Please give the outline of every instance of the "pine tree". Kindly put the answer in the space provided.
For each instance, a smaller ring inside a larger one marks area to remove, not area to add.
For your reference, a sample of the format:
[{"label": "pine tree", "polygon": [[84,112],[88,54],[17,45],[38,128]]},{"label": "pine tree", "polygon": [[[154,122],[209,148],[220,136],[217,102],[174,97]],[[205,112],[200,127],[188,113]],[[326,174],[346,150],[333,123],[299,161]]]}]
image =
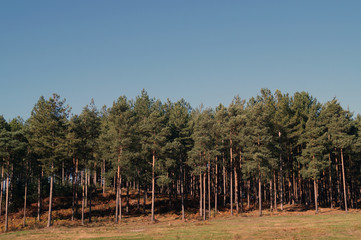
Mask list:
[{"label": "pine tree", "polygon": [[[96,172],[97,166],[99,159],[97,155],[98,151],[98,138],[100,134],[100,118],[99,113],[96,107],[92,98],[90,105],[85,107],[79,117],[80,121],[82,136],[82,157],[85,174],[86,177],[84,182],[85,184],[85,200],[87,202],[88,191],[89,193],[89,222],[91,222],[91,216],[92,212],[91,210],[92,202],[91,204],[93,188],[96,188]],[[91,180],[91,176],[93,172],[93,179],[93,183]],[[90,183],[89,190],[88,189],[88,182]],[[85,201],[84,204],[88,205]]]},{"label": "pine tree", "polygon": [[327,132],[325,131],[325,127],[320,120],[320,111],[321,107],[320,104],[314,104],[310,110],[309,116],[306,125],[304,139],[306,143],[306,146],[302,153],[301,162],[303,166],[301,172],[303,177],[312,179],[314,184],[315,212],[318,213],[318,181],[320,178],[322,172],[327,166],[327,156],[324,155],[327,153],[326,148]]},{"label": "pine tree", "polygon": [[[208,174],[208,179],[210,180],[210,168],[215,158],[219,153],[215,148],[214,142],[215,136],[214,130],[215,126],[215,121],[213,112],[210,108],[203,111],[202,112],[200,108],[192,112],[192,118],[191,123],[193,126],[193,132],[192,137],[194,145],[191,151],[189,151],[189,159],[187,164],[193,168],[194,174],[199,174],[200,184],[200,216],[202,216],[204,221],[206,218],[206,181],[205,183],[207,172]],[[210,181],[208,182],[208,216],[210,216]]]},{"label": "pine tree", "polygon": [[124,97],[119,97],[117,101],[113,103],[112,107],[109,111],[109,134],[111,143],[110,150],[112,154],[111,159],[114,159],[113,164],[114,169],[113,170],[116,174],[117,181],[116,200],[116,222],[120,223],[122,218],[121,189],[121,183],[122,175],[126,175],[130,174],[132,162],[132,155],[134,151],[134,138],[135,116],[130,102]]},{"label": "pine tree", "polygon": [[341,158],[343,194],[344,200],[344,206],[346,213],[348,210],[347,203],[347,199],[345,174],[344,153],[345,149],[349,148],[354,140],[354,136],[351,133],[352,123],[351,118],[352,120],[352,114],[348,111],[343,110],[339,103],[334,99],[327,104],[328,111],[332,112],[331,113],[331,118],[329,118],[327,124],[328,134],[333,147],[334,147],[335,151],[339,153]]},{"label": "pine tree", "polygon": [[[163,178],[167,177],[172,171],[176,177],[173,181],[177,181],[177,179],[180,179],[180,191],[181,195],[182,215],[182,220],[185,220],[185,209],[184,188],[185,180],[184,178],[186,169],[185,164],[187,157],[187,153],[190,149],[192,143],[190,137],[191,133],[191,129],[189,128],[190,114],[191,109],[189,104],[182,99],[179,102],[173,103],[168,102],[168,108],[169,106],[168,115],[168,121],[170,132],[168,139],[168,143],[166,146],[167,154],[168,156],[162,169],[167,169],[167,171],[162,171]],[[164,175],[165,172],[168,175]]]},{"label": "pine tree", "polygon": [[[26,140],[22,124],[19,120],[15,119],[8,124],[1,115],[0,120],[0,156],[2,159],[6,169],[6,178],[5,182],[6,186],[5,214],[5,223],[4,232],[8,231],[8,224],[9,202],[9,190],[10,168],[12,168],[16,165],[22,165],[21,160],[26,159],[27,140]],[[15,184],[14,180],[11,184]]]},{"label": "pine tree", "polygon": [[151,221],[154,222],[155,220],[154,212],[155,206],[155,199],[156,167],[157,161],[164,161],[164,152],[165,142],[169,133],[169,129],[167,126],[164,110],[160,101],[158,100],[151,105],[150,113],[145,123],[141,125],[142,131],[145,135],[142,140],[142,146],[147,152],[151,154],[152,159],[151,163],[152,169],[152,198],[151,217]]},{"label": "pine tree", "polygon": [[270,163],[269,161],[272,157],[272,153],[270,149],[270,145],[272,141],[272,132],[270,126],[270,117],[267,113],[266,103],[265,98],[258,97],[258,99],[250,99],[247,110],[247,120],[245,133],[246,139],[246,149],[245,155],[247,159],[244,164],[243,170],[245,174],[250,175],[255,175],[258,180],[258,195],[259,215],[262,216],[262,181],[266,180],[270,173]]},{"label": "pine tree", "polygon": [[69,107],[65,105],[65,100],[61,100],[59,95],[55,94],[47,101],[42,96],[33,108],[29,122],[29,129],[31,136],[29,140],[31,146],[33,150],[37,155],[43,169],[50,178],[49,208],[47,228],[51,226],[52,208],[53,192],[54,174],[59,167],[61,162],[66,156],[66,137],[67,119],[69,112]]}]

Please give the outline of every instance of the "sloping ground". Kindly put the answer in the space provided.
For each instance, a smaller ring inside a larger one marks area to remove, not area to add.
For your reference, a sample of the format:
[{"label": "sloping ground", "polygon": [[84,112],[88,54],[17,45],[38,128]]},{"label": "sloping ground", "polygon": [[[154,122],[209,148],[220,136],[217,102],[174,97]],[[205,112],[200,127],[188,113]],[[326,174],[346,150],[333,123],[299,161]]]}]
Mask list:
[{"label": "sloping ground", "polygon": [[[99,237],[107,237],[144,238],[164,239],[173,238],[192,238],[196,239],[203,238],[222,238],[227,239],[231,237],[240,238],[269,238],[289,238],[308,238],[322,238],[326,236],[338,236],[333,229],[338,229],[349,238],[356,236],[361,239],[360,229],[358,224],[361,214],[358,210],[351,210],[347,214],[339,209],[319,208],[320,213],[316,215],[313,209],[306,208],[302,205],[285,205],[283,212],[277,211],[272,212],[267,209],[263,211],[263,217],[258,217],[258,211],[250,209],[231,217],[228,209],[217,213],[216,218],[213,211],[210,221],[202,221],[198,213],[197,202],[193,202],[193,208],[187,208],[186,217],[188,221],[182,222],[178,204],[169,205],[168,196],[161,196],[156,199],[156,224],[150,223],[150,202],[148,198],[145,214],[141,205],[137,208],[138,197],[131,191],[130,208],[129,213],[125,213],[126,199],[123,195],[123,219],[121,224],[114,224],[115,196],[110,192],[104,195],[100,194],[92,200],[92,224],[85,220],[86,226],[81,226],[80,220],[70,221],[72,209],[69,203],[71,199],[60,197],[54,198],[53,227],[45,228],[47,221],[48,199],[43,199],[43,212],[39,223],[36,218],[36,203],[29,207],[27,214],[27,227],[23,227],[22,211],[10,214],[9,219],[9,227],[10,233],[0,234],[0,239],[18,238],[23,239],[31,237],[35,239],[77,239]],[[3,230],[4,218],[2,215],[0,223]],[[80,217],[81,205],[77,213]],[[86,217],[89,212],[86,208]],[[143,198],[139,203],[143,204]]]}]

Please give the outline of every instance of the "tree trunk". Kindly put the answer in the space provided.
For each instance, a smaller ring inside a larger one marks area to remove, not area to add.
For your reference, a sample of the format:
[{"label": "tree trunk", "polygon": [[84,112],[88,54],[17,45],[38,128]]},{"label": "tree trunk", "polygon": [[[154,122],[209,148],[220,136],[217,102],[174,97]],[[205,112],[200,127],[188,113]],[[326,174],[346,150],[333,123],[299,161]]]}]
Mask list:
[{"label": "tree trunk", "polygon": [[206,220],[206,173],[203,173],[203,220]]},{"label": "tree trunk", "polygon": [[153,150],[152,170],[152,198],[151,215],[151,221],[153,222],[155,221],[154,212],[155,196],[155,153]]},{"label": "tree trunk", "polygon": [[94,189],[96,189],[97,185],[97,165],[95,161],[94,165],[94,169],[93,180]]},{"label": "tree trunk", "polygon": [[341,158],[342,170],[343,184],[344,200],[345,209],[346,213],[348,211],[347,204],[347,198],[346,189],[345,176],[344,161],[343,153],[343,149],[341,147]]},{"label": "tree trunk", "polygon": [[115,215],[117,224],[118,223],[120,223],[122,219],[122,215],[121,192],[121,182],[120,165],[120,158],[122,151],[121,149],[120,152],[118,156],[118,163],[116,179],[117,179],[116,184],[116,213]]},{"label": "tree trunk", "polygon": [[64,185],[65,181],[64,182],[65,176],[65,171],[64,167],[65,169],[64,165],[64,161],[62,161],[62,185]]},{"label": "tree trunk", "polygon": [[215,176],[215,183],[214,196],[215,194],[214,198],[215,197],[214,201],[215,201],[214,205],[215,207],[215,211],[214,209],[215,215],[216,215],[218,211],[217,206],[218,208],[218,159],[216,159],[216,163]]},{"label": "tree trunk", "polygon": [[103,196],[105,193],[106,180],[105,175],[106,170],[105,163],[105,159],[103,159],[103,173],[102,180]]},{"label": "tree trunk", "polygon": [[283,167],[282,156],[280,153],[280,197],[281,211],[283,211],[283,186],[284,186],[283,181]]},{"label": "tree trunk", "polygon": [[129,211],[129,198],[130,200],[129,191],[129,181],[126,181],[127,192],[127,196],[126,201],[127,201],[126,208],[126,212],[128,215]]},{"label": "tree trunk", "polygon": [[250,184],[250,180],[247,180],[247,207],[249,211],[250,207],[250,193],[251,189],[249,188],[251,188]]},{"label": "tree trunk", "polygon": [[239,208],[238,193],[238,178],[236,165],[235,163],[234,170],[234,174],[235,182],[234,186],[235,184],[234,189],[235,193],[234,197],[235,196],[236,212],[237,213],[239,213]]},{"label": "tree trunk", "polygon": [[84,205],[85,203],[84,207],[87,208],[88,202],[88,198],[87,200],[88,194],[88,169],[85,169],[85,180],[84,178],[85,184],[85,200]]},{"label": "tree trunk", "polygon": [[199,189],[200,193],[199,192],[200,207],[199,212],[200,210],[200,215],[202,218],[203,214],[203,193],[202,188],[203,190],[202,181],[202,174],[200,170],[199,180],[200,179],[199,181],[200,183]]},{"label": "tree trunk", "polygon": [[4,166],[2,166],[1,178],[0,189],[0,217],[2,213],[2,203],[3,197],[4,183],[3,184],[4,180]]},{"label": "tree trunk", "polygon": [[329,153],[329,197],[331,210],[334,207],[333,202],[333,190],[332,173],[332,167],[331,169],[332,165],[331,158],[331,153]]},{"label": "tree trunk", "polygon": [[72,212],[71,221],[74,221],[75,215],[75,172],[76,170],[75,171],[76,166],[75,168],[76,163],[75,160],[76,162],[75,158],[73,158],[73,162],[74,168],[73,168],[72,185]]},{"label": "tree trunk", "polygon": [[[23,222],[23,227],[27,226],[26,225],[26,216],[27,200],[27,177],[26,178],[25,176],[25,181],[24,196],[24,207]],[[26,169],[26,176],[27,176],[27,167]]]},{"label": "tree trunk", "polygon": [[119,178],[118,182],[119,186],[119,190],[118,194],[119,194],[118,200],[119,198],[118,205],[119,203],[118,210],[119,211],[118,218],[119,218],[118,222],[120,223],[122,220],[122,187],[121,189],[122,181],[122,176],[123,175],[119,174]]},{"label": "tree trunk", "polygon": [[75,175],[75,217],[79,216],[78,215],[78,192],[79,176],[79,172],[78,168],[79,162],[78,158],[76,158]]},{"label": "tree trunk", "polygon": [[242,152],[240,149],[240,155],[239,162],[240,160],[239,169],[239,198],[240,210],[243,211],[243,207],[242,196],[243,195],[242,188],[242,181],[243,183],[242,178]]},{"label": "tree trunk", "polygon": [[88,213],[89,217],[89,223],[91,223],[92,210],[91,208],[92,202],[91,204],[92,196],[92,192],[93,188],[90,180],[92,179],[90,179],[91,177],[89,173],[89,215]]},{"label": "tree trunk", "polygon": [[208,177],[207,175],[208,179],[208,218],[212,217],[211,216],[211,187],[210,172],[210,161],[208,161]]},{"label": "tree trunk", "polygon": [[315,207],[315,212],[318,213],[318,191],[317,182],[315,178],[314,179],[314,191]]},{"label": "tree trunk", "polygon": [[5,208],[5,224],[4,231],[7,232],[8,230],[8,211],[9,205],[8,207],[9,203],[9,161],[7,164],[8,171],[5,184],[6,184],[6,191]]},{"label": "tree trunk", "polygon": [[293,187],[293,193],[294,199],[293,204],[295,204],[298,199],[298,196],[297,191],[298,193],[297,186],[298,188],[297,183],[295,176],[295,171],[293,171],[292,176],[294,189]]},{"label": "tree trunk", "polygon": [[232,137],[230,140],[230,207],[232,217],[233,215],[233,170],[232,172],[233,166],[233,158],[232,141]]},{"label": "tree trunk", "polygon": [[258,195],[259,211],[259,216],[262,216],[262,192],[261,177],[261,172],[259,172],[258,185],[259,189],[258,190]]},{"label": "tree trunk", "polygon": [[140,184],[138,179],[137,190],[137,210],[141,209],[140,208],[140,195],[141,193],[140,188]]},{"label": "tree trunk", "polygon": [[145,213],[146,208],[147,196],[147,186],[145,185],[144,189],[143,204],[143,212]]},{"label": "tree trunk", "polygon": [[182,164],[180,171],[181,169],[181,181],[180,185],[181,184],[180,188],[181,192],[181,197],[182,213],[182,219],[184,222],[185,218],[185,213],[184,198],[184,179],[183,175],[184,169]]},{"label": "tree trunk", "polygon": [[274,208],[276,212],[277,210],[277,184],[276,173],[274,170],[274,182],[273,180],[274,186]]},{"label": "tree trunk", "polygon": [[53,172],[54,166],[52,162],[51,169],[50,186],[49,200],[49,204],[48,219],[47,227],[50,227],[51,226],[52,214],[52,205],[53,191],[53,187],[54,177]]},{"label": "tree trunk", "polygon": [[85,178],[85,172],[84,172],[85,170],[81,172],[81,176],[82,188],[82,209],[81,224],[84,225],[84,217],[85,201],[85,181],[86,183]]},{"label": "tree trunk", "polygon": [[38,197],[37,196],[38,201],[37,206],[37,220],[40,221],[41,207],[41,174],[39,174],[38,183],[38,187],[37,191]]},{"label": "tree trunk", "polygon": [[335,200],[336,202],[336,206],[338,203],[341,195],[340,188],[339,173],[339,167],[338,158],[336,155],[335,159],[336,165],[335,163],[336,169],[336,179],[337,191],[337,195]]},{"label": "tree trunk", "polygon": [[227,206],[226,205],[226,173],[225,160],[224,151],[223,154],[223,207]]},{"label": "tree trunk", "polygon": [[269,181],[270,193],[270,210],[272,213],[273,209],[273,193],[272,184],[273,186],[272,180]]}]

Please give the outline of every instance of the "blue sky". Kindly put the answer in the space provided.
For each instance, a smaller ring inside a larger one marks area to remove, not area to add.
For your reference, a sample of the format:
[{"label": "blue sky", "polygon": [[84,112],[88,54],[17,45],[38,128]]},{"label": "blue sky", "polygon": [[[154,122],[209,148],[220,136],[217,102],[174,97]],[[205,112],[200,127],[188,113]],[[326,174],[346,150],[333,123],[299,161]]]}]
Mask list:
[{"label": "blue sky", "polygon": [[245,99],[258,94],[261,87],[292,94],[297,91],[307,91],[323,103],[336,96],[343,106],[356,113],[361,113],[361,13],[361,1],[210,1],[142,1],[138,0],[130,1],[95,1],[87,0],[69,1],[14,0],[15,1],[0,1],[0,113],[7,119],[20,116],[26,119],[40,96],[50,97],[53,92],[61,95],[73,109],[72,113],[80,113],[83,108],[93,97],[98,108],[104,105],[110,106],[121,94],[134,99],[144,87],[150,96],[165,100],[169,98],[174,101],[184,98],[195,108],[202,103],[206,106],[214,107],[221,103],[228,105],[236,94]]}]

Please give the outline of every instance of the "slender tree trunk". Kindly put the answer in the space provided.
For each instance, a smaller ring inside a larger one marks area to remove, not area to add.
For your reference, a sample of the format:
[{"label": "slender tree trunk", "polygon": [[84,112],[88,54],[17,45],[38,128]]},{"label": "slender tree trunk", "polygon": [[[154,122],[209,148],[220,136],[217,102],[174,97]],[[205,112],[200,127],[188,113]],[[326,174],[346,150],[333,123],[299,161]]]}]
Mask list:
[{"label": "slender tree trunk", "polygon": [[339,167],[338,158],[336,155],[335,159],[336,165],[335,163],[336,169],[336,179],[337,191],[337,195],[335,200],[336,202],[336,206],[338,203],[341,195],[339,176]]},{"label": "slender tree trunk", "polygon": [[5,224],[4,231],[7,232],[8,230],[8,211],[9,205],[8,207],[9,203],[9,162],[7,162],[7,168],[8,170],[5,185],[6,183],[6,189],[5,210]]},{"label": "slender tree trunk", "polygon": [[152,169],[152,198],[151,215],[151,221],[153,222],[155,221],[154,212],[155,196],[155,153],[153,150],[153,154]]},{"label": "slender tree trunk", "polygon": [[315,212],[318,213],[318,191],[317,182],[315,178],[314,179],[314,191],[315,207]]},{"label": "slender tree trunk", "polygon": [[280,197],[281,211],[283,211],[283,186],[284,186],[283,181],[283,166],[282,157],[280,153]]},{"label": "slender tree trunk", "polygon": [[[140,194],[141,196],[140,185],[139,181],[138,179],[137,190],[137,209],[139,212],[140,208]],[[139,173],[138,174],[139,176]]]},{"label": "slender tree trunk", "polygon": [[215,211],[214,209],[215,215],[216,215],[218,211],[217,206],[218,208],[218,158],[216,158],[216,162],[215,177],[215,187],[214,192],[215,197],[214,201],[215,201],[214,205],[215,207]]},{"label": "slender tree trunk", "polygon": [[1,183],[0,187],[1,185],[0,189],[1,193],[0,191],[0,216],[1,218],[2,209],[3,199],[4,183],[4,166],[1,166]]},{"label": "slender tree trunk", "polygon": [[240,149],[240,160],[239,158],[240,163],[239,168],[240,166],[239,173],[239,196],[240,210],[243,211],[243,207],[242,194],[243,196],[242,187],[242,181],[243,183],[242,178],[242,152]]},{"label": "slender tree trunk", "polygon": [[37,191],[38,197],[37,196],[38,201],[37,206],[37,220],[40,221],[41,207],[41,174],[39,174],[38,183],[38,187]]},{"label": "slender tree trunk", "polygon": [[116,176],[114,176],[113,181],[113,191],[115,194],[116,190]]},{"label": "slender tree trunk", "polygon": [[65,182],[64,178],[65,180],[65,170],[64,161],[62,161],[62,184],[63,186]]},{"label": "slender tree trunk", "polygon": [[238,178],[236,165],[235,163],[234,170],[234,174],[235,182],[234,186],[235,184],[234,189],[235,193],[234,197],[235,196],[236,212],[237,213],[239,213],[239,206],[238,193],[239,195],[238,190]]},{"label": "slender tree trunk", "polygon": [[331,157],[331,153],[329,153],[329,197],[331,210],[334,207],[333,202],[333,190],[332,173],[332,166]]},{"label": "slender tree trunk", "polygon": [[126,208],[126,212],[128,215],[129,211],[129,198],[130,200],[129,191],[129,181],[126,181],[127,192],[127,196],[126,201],[127,201]]},{"label": "slender tree trunk", "polygon": [[344,163],[343,150],[341,147],[341,158],[342,170],[343,184],[344,200],[345,209],[346,213],[348,211],[347,204],[347,198],[346,189],[345,174]]},{"label": "slender tree trunk", "polygon": [[78,158],[76,158],[75,167],[75,217],[78,217],[78,190],[79,178],[78,173],[79,175],[78,166],[78,162],[79,162]]},{"label": "slender tree trunk", "polygon": [[73,162],[74,168],[73,168],[72,185],[72,212],[71,221],[74,221],[75,215],[75,168],[76,162],[75,158],[73,158]]},{"label": "slender tree trunk", "polygon": [[103,196],[105,193],[106,180],[105,176],[106,168],[105,164],[106,166],[105,161],[105,159],[103,159],[103,171],[102,184],[103,190],[102,188],[103,192]]},{"label": "slender tree trunk", "polygon": [[1,188],[0,192],[1,190],[0,195],[0,217],[2,213],[2,203],[3,197],[4,183],[3,184],[4,180],[4,166],[2,166],[1,178],[1,182],[0,187],[1,185],[0,189]]},{"label": "slender tree trunk", "polygon": [[226,173],[225,160],[224,151],[223,154],[223,207],[227,206],[226,205]]},{"label": "slender tree trunk", "polygon": [[184,198],[184,175],[183,177],[184,168],[182,164],[181,167],[181,181],[180,185],[181,183],[180,189],[181,187],[180,191],[181,189],[181,196],[182,212],[182,219],[184,222],[185,218],[185,213]]},{"label": "slender tree trunk", "polygon": [[233,217],[233,173],[232,168],[233,170],[233,158],[232,141],[232,137],[230,140],[230,204],[231,214]]},{"label": "slender tree trunk", "polygon": [[[27,226],[26,225],[26,217],[27,201],[27,188],[28,184],[27,181],[27,177],[26,178],[25,176],[25,181],[24,196],[24,206],[23,221],[23,227]],[[26,168],[26,176],[27,176],[27,166]]]},{"label": "slender tree trunk", "polygon": [[119,211],[118,218],[118,222],[120,223],[122,220],[122,187],[121,189],[122,181],[122,176],[123,175],[119,174],[119,179],[118,181],[119,185],[118,189],[119,187],[119,191],[118,193],[119,195],[118,200],[119,198],[118,205],[119,203],[118,210]]},{"label": "slender tree trunk", "polygon": [[206,173],[203,173],[203,220],[206,220]]},{"label": "slender tree trunk", "polygon": [[146,208],[147,196],[147,186],[145,185],[144,189],[143,204],[143,212],[145,213]]},{"label": "slender tree trunk", "polygon": [[52,206],[53,190],[54,175],[53,172],[54,166],[52,162],[51,169],[50,186],[49,200],[49,204],[48,219],[47,227],[50,227],[51,226],[52,214]]},{"label": "slender tree trunk", "polygon": [[85,184],[85,204],[84,202],[85,206],[83,207],[87,208],[88,206],[87,207],[88,203],[88,197],[87,199],[88,195],[88,169],[85,168],[85,180],[84,178]]},{"label": "slender tree trunk", "polygon": [[91,223],[92,211],[91,207],[92,203],[91,204],[92,196],[92,192],[93,188],[90,179],[91,181],[90,177],[91,177],[89,173],[89,223]]},{"label": "slender tree trunk", "polygon": [[82,188],[82,207],[81,220],[81,224],[84,225],[84,217],[85,201],[85,181],[86,183],[85,177],[85,170],[81,172],[81,176]]},{"label": "slender tree trunk", "polygon": [[120,163],[122,152],[122,148],[119,149],[118,159],[118,163],[116,179],[117,180],[116,183],[116,220],[117,223],[120,223],[122,219],[122,209],[121,188],[121,175],[120,171],[121,171],[120,167]]},{"label": "slender tree trunk", "polygon": [[293,192],[293,196],[294,196],[293,200],[293,204],[295,204],[298,198],[297,191],[297,186],[298,188],[297,183],[297,182],[295,178],[295,171],[293,171],[292,175],[293,187],[294,185]]},{"label": "slender tree trunk", "polygon": [[200,175],[199,179],[200,183],[199,189],[200,193],[199,192],[200,198],[199,196],[200,204],[200,215],[202,218],[203,214],[203,193],[202,188],[203,190],[202,184],[203,186],[202,181],[202,174],[200,170]]},{"label": "slender tree trunk", "polygon": [[211,187],[210,172],[210,161],[208,161],[208,177],[207,175],[208,179],[208,218],[212,217],[211,216]]},{"label": "slender tree trunk", "polygon": [[[258,195],[259,209],[259,216],[262,216],[262,191],[261,176],[261,172],[259,172],[258,185],[259,189],[258,190],[259,197]],[[259,167],[260,169],[260,166]]]},{"label": "slender tree trunk", "polygon": [[97,187],[97,165],[95,161],[94,165],[94,169],[93,180],[94,189],[98,188]]},{"label": "slender tree trunk", "polygon": [[119,211],[119,193],[118,184],[119,186],[118,181],[119,177],[117,177],[116,186],[116,199],[115,214],[115,222],[118,223],[119,223],[118,215]]},{"label": "slender tree trunk", "polygon": [[247,180],[247,208],[249,211],[250,207],[250,193],[251,189],[249,188],[251,188],[250,184],[250,180]]},{"label": "slender tree trunk", "polygon": [[276,173],[274,170],[274,182],[273,180],[274,186],[274,208],[276,212],[277,210],[277,184]]},{"label": "slender tree trunk", "polygon": [[273,209],[273,191],[272,187],[273,185],[272,180],[269,181],[270,193],[270,210],[272,213]]}]

